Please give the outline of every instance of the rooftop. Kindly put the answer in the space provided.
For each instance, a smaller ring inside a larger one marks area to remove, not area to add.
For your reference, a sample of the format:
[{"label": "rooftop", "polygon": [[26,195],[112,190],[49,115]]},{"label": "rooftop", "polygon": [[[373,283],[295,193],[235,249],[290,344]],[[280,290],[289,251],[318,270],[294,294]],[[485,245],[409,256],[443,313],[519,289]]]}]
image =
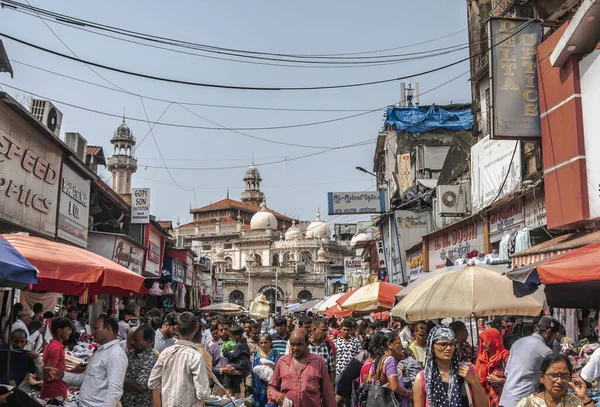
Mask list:
[{"label": "rooftop", "polygon": [[[262,207],[226,198],[222,200],[203,207],[190,210],[190,213],[196,213],[207,212],[226,209],[233,209],[252,213],[256,213],[260,211]],[[291,222],[292,220],[291,218],[272,210],[267,207],[267,211],[271,213],[277,217],[277,218]],[[223,223],[224,219],[220,222]]]}]

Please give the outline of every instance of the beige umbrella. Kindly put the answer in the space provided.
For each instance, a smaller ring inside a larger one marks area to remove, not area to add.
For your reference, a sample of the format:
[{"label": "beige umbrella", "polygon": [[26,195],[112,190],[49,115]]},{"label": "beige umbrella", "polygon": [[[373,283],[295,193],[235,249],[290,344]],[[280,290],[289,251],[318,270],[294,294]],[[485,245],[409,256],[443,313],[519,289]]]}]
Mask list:
[{"label": "beige umbrella", "polygon": [[319,313],[325,312],[325,310],[326,310],[336,305],[337,305],[337,299],[338,299],[346,293],[339,293],[330,296],[323,301],[314,311],[314,312]]},{"label": "beige umbrella", "polygon": [[408,321],[415,321],[442,318],[467,318],[472,316],[517,315],[538,316],[546,306],[543,290],[539,290],[535,293],[529,296],[518,298],[514,295],[512,281],[503,275],[506,269],[487,265],[478,265],[460,268],[449,271],[442,270],[433,272],[431,276],[417,286],[396,305],[391,311],[392,315]]}]

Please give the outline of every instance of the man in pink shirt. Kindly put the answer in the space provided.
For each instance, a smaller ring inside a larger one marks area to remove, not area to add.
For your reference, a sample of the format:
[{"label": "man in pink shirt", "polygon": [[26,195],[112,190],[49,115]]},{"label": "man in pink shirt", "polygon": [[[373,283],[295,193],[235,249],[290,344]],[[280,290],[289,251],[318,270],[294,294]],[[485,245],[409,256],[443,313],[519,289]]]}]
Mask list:
[{"label": "man in pink shirt", "polygon": [[280,358],[276,366],[273,377],[268,386],[268,397],[270,402],[275,402],[281,407],[287,399],[292,402],[293,407],[309,406],[314,407],[336,407],[334,391],[330,380],[326,362],[321,356],[308,352],[309,333],[303,329],[296,329],[290,336],[290,343],[291,353]]}]

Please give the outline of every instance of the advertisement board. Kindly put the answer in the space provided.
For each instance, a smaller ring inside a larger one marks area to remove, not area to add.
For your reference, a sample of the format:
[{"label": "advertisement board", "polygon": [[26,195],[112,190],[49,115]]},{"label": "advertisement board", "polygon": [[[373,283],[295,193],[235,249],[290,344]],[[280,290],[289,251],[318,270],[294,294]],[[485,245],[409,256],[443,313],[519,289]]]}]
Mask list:
[{"label": "advertisement board", "polygon": [[473,218],[468,219],[455,225],[450,226],[437,233],[428,236],[428,249],[429,271],[433,271],[440,268],[443,268],[461,258],[466,259],[468,254],[475,250],[478,252],[483,252],[483,221],[478,215]]},{"label": "advertisement board", "polygon": [[146,224],[150,222],[150,188],[133,188],[132,192],[131,223],[134,224]]},{"label": "advertisement board", "polygon": [[58,219],[57,235],[61,238],[81,246],[87,248],[89,216],[90,180],[86,180],[75,172],[68,166],[63,163],[62,170],[60,200]]},{"label": "advertisement board", "polygon": [[429,212],[417,212],[402,210],[395,210],[395,216],[398,230],[398,234],[400,241],[400,247],[405,249],[412,247],[416,244],[421,242],[423,236],[432,231],[432,226],[431,217]]},{"label": "advertisement board", "polygon": [[60,184],[60,175],[62,152],[30,127],[25,127],[13,120],[11,116],[0,111],[0,173],[0,218],[4,220],[30,229],[52,238],[56,235],[57,203]]},{"label": "advertisement board", "polygon": [[143,270],[145,249],[134,244],[122,237],[116,236],[112,260],[117,263],[140,275],[141,275]]},{"label": "advertisement board", "polygon": [[407,252],[406,267],[409,277],[409,281],[412,282],[419,278],[424,272],[423,269],[423,256],[422,251],[423,250],[419,249],[411,252]]},{"label": "advertisement board", "polygon": [[472,213],[478,212],[493,203],[505,198],[521,186],[521,148],[520,141],[493,140],[488,135],[471,148],[471,170],[472,180],[471,185]]},{"label": "advertisement board", "polygon": [[145,272],[152,276],[159,276],[161,269],[161,263],[163,260],[163,255],[162,251],[163,247],[162,239],[161,235],[157,232],[152,224],[150,224],[145,227],[150,229],[147,236],[146,243],[147,252],[145,266]]},{"label": "advertisement board", "polygon": [[328,193],[328,203],[329,215],[356,214],[380,213],[385,212],[385,200],[383,191],[372,191],[368,192],[332,192]]},{"label": "advertisement board", "polygon": [[492,124],[490,133],[492,139],[536,139],[541,137],[536,54],[536,50],[541,40],[541,24],[539,20],[534,21],[505,18],[491,18],[488,22],[489,44],[491,111]]},{"label": "advertisement board", "polygon": [[491,243],[494,243],[500,240],[505,233],[514,229],[523,227],[525,220],[524,206],[522,198],[518,198],[500,207],[490,211],[488,215],[490,239]]}]

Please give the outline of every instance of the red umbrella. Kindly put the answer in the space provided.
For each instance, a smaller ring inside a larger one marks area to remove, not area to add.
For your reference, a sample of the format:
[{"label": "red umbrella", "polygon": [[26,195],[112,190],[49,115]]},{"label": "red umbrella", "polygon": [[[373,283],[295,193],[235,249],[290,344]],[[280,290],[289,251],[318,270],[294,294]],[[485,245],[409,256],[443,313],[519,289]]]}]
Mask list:
[{"label": "red umbrella", "polygon": [[99,255],[85,249],[40,238],[16,234],[7,234],[3,237],[35,267],[39,270],[38,283],[33,285],[34,290],[54,292],[76,295],[83,295],[87,288],[89,295],[102,294],[128,295],[133,292],[139,293],[144,290],[143,284],[144,278],[120,265]]}]

